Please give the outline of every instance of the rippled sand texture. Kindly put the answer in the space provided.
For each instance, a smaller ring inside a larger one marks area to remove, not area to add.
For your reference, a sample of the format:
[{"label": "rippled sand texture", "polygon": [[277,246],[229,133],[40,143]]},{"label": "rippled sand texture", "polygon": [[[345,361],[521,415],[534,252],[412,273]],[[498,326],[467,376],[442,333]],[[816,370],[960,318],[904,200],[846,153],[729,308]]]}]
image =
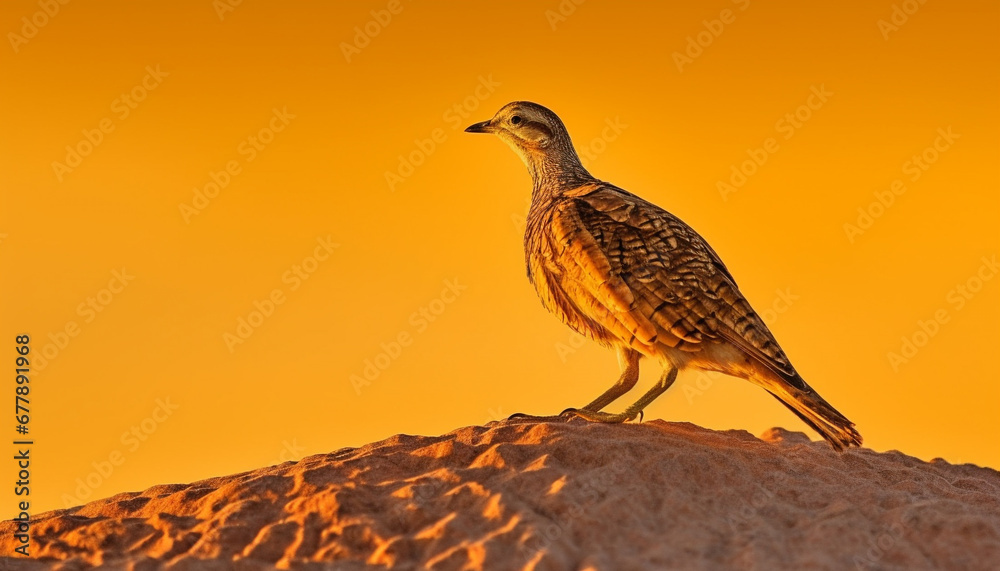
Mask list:
[{"label": "rippled sand texture", "polygon": [[[921,461],[896,452],[878,453],[865,449],[839,454],[801,434],[773,429],[758,439],[742,431],[715,432],[687,424],[658,421],[623,425],[590,424],[576,418],[566,423],[506,422],[463,428],[439,437],[397,436],[357,449],[348,449],[250,472],[187,484],[163,485],[37,516],[33,532],[34,563],[4,559],[11,569],[79,569],[102,564],[121,569],[269,569],[477,569],[614,570],[649,569],[1000,569],[1000,472],[975,466]],[[12,523],[2,522],[0,554],[13,552]]]}]

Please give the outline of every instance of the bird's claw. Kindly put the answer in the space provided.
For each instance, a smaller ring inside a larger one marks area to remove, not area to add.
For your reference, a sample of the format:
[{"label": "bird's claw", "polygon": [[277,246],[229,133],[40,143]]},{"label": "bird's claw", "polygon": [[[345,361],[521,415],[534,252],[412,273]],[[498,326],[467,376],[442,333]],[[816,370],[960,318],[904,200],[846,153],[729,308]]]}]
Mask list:
[{"label": "bird's claw", "polygon": [[541,416],[524,413],[516,413],[511,415],[506,419],[509,421],[536,422],[556,422],[567,419],[563,416]]},{"label": "bird's claw", "polygon": [[[522,419],[540,421],[566,420],[574,418],[581,418],[591,422],[618,423],[629,422],[635,420],[636,415],[629,416],[627,411],[622,413],[614,414],[589,410],[585,408],[581,409],[575,408],[568,408],[555,416],[537,416],[524,413],[516,413],[509,416],[507,420],[515,420]],[[643,412],[640,410],[637,415],[640,423],[643,419]]]}]

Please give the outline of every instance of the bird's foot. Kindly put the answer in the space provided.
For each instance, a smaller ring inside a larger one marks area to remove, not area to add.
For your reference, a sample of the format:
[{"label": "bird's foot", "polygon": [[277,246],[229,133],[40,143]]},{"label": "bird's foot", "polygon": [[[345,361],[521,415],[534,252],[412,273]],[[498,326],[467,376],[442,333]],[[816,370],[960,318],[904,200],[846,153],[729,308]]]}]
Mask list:
[{"label": "bird's foot", "polygon": [[562,417],[580,417],[592,422],[613,423],[621,423],[633,420],[638,416],[642,414],[641,411],[633,412],[627,410],[621,413],[616,414],[580,409],[571,408],[564,411],[559,415]]},{"label": "bird's foot", "polygon": [[567,418],[560,415],[554,415],[540,416],[523,413],[516,413],[511,415],[507,419],[508,421],[523,422],[542,422],[565,421]]}]

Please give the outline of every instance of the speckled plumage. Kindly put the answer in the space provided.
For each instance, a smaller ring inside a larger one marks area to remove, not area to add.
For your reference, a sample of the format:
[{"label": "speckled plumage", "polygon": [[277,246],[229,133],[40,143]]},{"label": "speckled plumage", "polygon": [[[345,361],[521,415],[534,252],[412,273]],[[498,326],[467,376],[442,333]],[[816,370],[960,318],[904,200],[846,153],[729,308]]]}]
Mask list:
[{"label": "speckled plumage", "polygon": [[[529,102],[515,102],[503,107],[492,120],[471,126],[469,131],[496,133],[522,157],[532,176],[534,185],[524,239],[527,273],[545,307],[578,333],[618,351],[623,367],[622,379],[604,395],[574,414],[614,423],[630,419],[672,383],[677,371],[691,367],[743,377],[763,387],[839,449],[862,442],[852,423],[830,406],[800,377],[761,318],[752,309],[718,255],[699,234],[674,215],[618,187],[595,179],[582,167],[561,120],[548,109]],[[656,359],[666,368],[661,384],[621,415],[601,414],[600,409],[635,385],[639,355]]]}]

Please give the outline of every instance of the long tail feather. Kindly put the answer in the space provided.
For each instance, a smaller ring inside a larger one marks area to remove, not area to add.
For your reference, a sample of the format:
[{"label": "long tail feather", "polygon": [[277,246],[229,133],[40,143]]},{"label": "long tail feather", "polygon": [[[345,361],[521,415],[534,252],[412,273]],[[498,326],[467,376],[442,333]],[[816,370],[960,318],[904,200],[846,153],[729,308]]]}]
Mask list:
[{"label": "long tail feather", "polygon": [[860,446],[863,440],[853,423],[827,402],[798,375],[787,378],[774,378],[779,376],[768,370],[756,375],[753,381],[764,388],[831,444],[839,452],[851,446]]}]

